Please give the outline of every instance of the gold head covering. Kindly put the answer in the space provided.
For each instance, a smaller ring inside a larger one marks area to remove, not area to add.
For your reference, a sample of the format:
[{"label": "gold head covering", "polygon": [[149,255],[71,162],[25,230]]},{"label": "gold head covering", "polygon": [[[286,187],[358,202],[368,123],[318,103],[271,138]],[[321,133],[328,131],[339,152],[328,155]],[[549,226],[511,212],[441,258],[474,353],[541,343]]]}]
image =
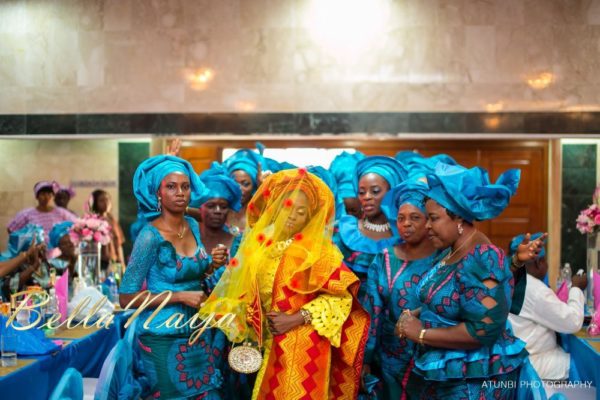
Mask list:
[{"label": "gold head covering", "polygon": [[[262,343],[263,311],[260,303],[258,271],[263,268],[284,268],[277,273],[284,278],[285,284],[291,291],[302,294],[315,293],[322,288],[336,268],[340,266],[343,256],[332,242],[332,219],[335,214],[333,194],[326,184],[314,175],[301,168],[281,171],[267,177],[247,206],[247,228],[237,253],[230,261],[221,279],[199,312],[201,318],[207,318],[213,315],[218,319],[230,314],[231,323],[219,325],[231,341],[238,343],[247,339]],[[307,222],[300,231],[293,234],[289,232],[286,223],[301,192],[308,199]]]}]

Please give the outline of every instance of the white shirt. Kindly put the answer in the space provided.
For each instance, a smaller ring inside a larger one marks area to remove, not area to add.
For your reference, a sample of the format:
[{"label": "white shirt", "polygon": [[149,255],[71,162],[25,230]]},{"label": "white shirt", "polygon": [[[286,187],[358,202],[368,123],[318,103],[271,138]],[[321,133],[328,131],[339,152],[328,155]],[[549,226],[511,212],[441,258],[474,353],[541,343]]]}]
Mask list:
[{"label": "white shirt", "polygon": [[580,330],[583,324],[584,312],[584,295],[581,289],[574,287],[570,287],[568,302],[564,303],[557,297],[555,293],[540,280],[528,274],[523,306],[519,315],[509,314],[509,320],[512,325],[515,335],[526,343],[526,348],[530,354],[530,361],[542,379],[551,380],[560,380],[569,378],[570,355],[557,345],[555,332],[564,333],[574,333]]}]

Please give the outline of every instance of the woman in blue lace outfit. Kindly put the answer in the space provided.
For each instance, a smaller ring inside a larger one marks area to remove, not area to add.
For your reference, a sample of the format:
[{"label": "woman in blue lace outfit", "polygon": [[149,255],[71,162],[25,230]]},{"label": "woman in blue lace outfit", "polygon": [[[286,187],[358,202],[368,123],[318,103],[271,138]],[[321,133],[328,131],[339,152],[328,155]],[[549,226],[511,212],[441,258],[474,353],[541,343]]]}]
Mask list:
[{"label": "woman in blue lace outfit", "polygon": [[344,263],[359,277],[361,284],[358,294],[359,301],[363,304],[366,299],[366,282],[368,270],[376,255],[380,253],[385,249],[398,243],[399,239],[395,231],[395,227],[391,226],[381,208],[381,202],[386,193],[406,178],[406,172],[402,165],[393,158],[382,156],[371,156],[359,161],[354,168],[355,188],[363,210],[363,218],[358,219],[350,215],[345,215],[340,218],[333,239],[344,256]]},{"label": "woman in blue lace outfit", "polygon": [[416,344],[405,338],[400,338],[394,334],[395,325],[403,310],[419,308],[419,304],[416,289],[423,276],[430,270],[438,254],[427,236],[425,206],[425,198],[428,187],[422,180],[408,179],[391,190],[384,199],[383,208],[390,221],[394,221],[404,243],[384,249],[382,253],[377,255],[369,268],[367,282],[367,300],[364,305],[371,316],[371,327],[365,353],[365,365],[362,372],[365,376],[373,371],[383,381],[377,397],[383,399],[398,400],[406,398],[405,388],[412,368],[410,363]]},{"label": "woman in blue lace outfit", "polygon": [[414,372],[409,381],[407,390],[411,398],[430,399],[514,399],[518,385],[518,374],[527,357],[524,343],[514,337],[506,322],[511,302],[513,277],[503,251],[491,243],[487,237],[473,226],[472,222],[494,218],[502,212],[515,192],[520,178],[520,170],[510,170],[501,175],[495,184],[491,184],[486,171],[479,168],[468,169],[458,166],[438,165],[434,174],[427,175],[429,190],[426,205],[429,235],[436,249],[451,249],[426,275],[417,286],[417,293],[422,307],[419,313],[404,312],[397,324],[396,331],[400,338],[406,338],[419,344],[414,357]]},{"label": "woman in blue lace outfit", "polygon": [[[181,327],[165,324],[177,314],[182,316],[180,325],[192,318],[206,297],[206,291],[216,283],[211,274],[214,269],[224,264],[226,256],[225,249],[214,250],[211,258],[205,251],[201,241],[198,224],[193,218],[183,216],[188,204],[199,204],[206,193],[206,189],[187,161],[173,156],[155,156],[141,163],[134,176],[134,193],[138,201],[138,216],[150,222],[143,227],[134,244],[131,259],[122,281],[120,299],[121,306],[125,307],[140,293],[145,282],[152,299],[149,305],[141,312],[136,334],[144,367],[144,372],[151,382],[151,397],[159,399],[221,399],[223,351],[226,343],[224,335],[215,329],[207,329],[192,346],[187,342],[193,332],[189,325]],[[173,291],[172,297],[151,321],[147,321],[164,298],[158,295],[167,290]],[[133,302],[133,307],[142,307],[142,299]]]}]

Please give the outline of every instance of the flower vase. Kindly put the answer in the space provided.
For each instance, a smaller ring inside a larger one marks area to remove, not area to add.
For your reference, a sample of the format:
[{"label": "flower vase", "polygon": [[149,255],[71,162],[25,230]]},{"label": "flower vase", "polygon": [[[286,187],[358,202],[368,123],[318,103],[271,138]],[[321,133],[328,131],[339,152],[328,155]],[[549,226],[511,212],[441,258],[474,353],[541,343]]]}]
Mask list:
[{"label": "flower vase", "polygon": [[79,243],[79,251],[77,269],[80,282],[85,286],[93,286],[95,287],[100,285],[101,263],[101,243],[93,241],[83,241]]},{"label": "flower vase", "polygon": [[586,292],[586,304],[588,309],[588,313],[593,313],[594,304],[593,291],[593,273],[598,271],[598,267],[600,263],[600,234],[597,229],[587,234],[587,269],[586,271],[588,279],[588,284]]}]

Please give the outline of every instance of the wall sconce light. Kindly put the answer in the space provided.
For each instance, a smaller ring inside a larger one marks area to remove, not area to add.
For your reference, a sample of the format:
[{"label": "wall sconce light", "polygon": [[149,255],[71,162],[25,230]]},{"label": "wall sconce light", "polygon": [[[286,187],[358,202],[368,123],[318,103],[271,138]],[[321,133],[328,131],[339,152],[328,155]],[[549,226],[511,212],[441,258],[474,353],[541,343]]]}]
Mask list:
[{"label": "wall sconce light", "polygon": [[532,89],[539,90],[544,89],[551,85],[554,81],[555,77],[552,73],[548,72],[544,72],[527,79],[527,83]]},{"label": "wall sconce light", "polygon": [[186,79],[190,84],[191,88],[195,90],[204,90],[208,85],[214,78],[215,72],[210,68],[201,68],[199,69],[187,71],[186,75]]}]

